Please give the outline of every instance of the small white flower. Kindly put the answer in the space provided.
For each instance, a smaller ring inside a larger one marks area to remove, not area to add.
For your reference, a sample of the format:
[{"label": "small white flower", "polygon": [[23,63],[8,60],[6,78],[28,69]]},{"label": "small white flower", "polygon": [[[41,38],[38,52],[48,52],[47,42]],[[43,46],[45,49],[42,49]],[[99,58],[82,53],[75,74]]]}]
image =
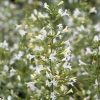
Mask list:
[{"label": "small white flower", "polygon": [[53,100],[56,100],[56,97],[54,92],[51,92],[50,98]]},{"label": "small white flower", "polygon": [[52,76],[50,75],[51,73],[50,74],[47,72],[46,73],[46,77],[49,78]]},{"label": "small white flower", "polygon": [[35,73],[38,74],[40,74],[41,70],[45,69],[44,68],[43,65],[37,65],[35,69]]},{"label": "small white flower", "polygon": [[9,69],[7,65],[4,65],[4,71],[8,72]]},{"label": "small white flower", "polygon": [[72,68],[72,66],[66,62],[63,64],[63,67],[66,69],[72,70],[71,66]]},{"label": "small white flower", "polygon": [[57,86],[57,82],[54,78],[51,82],[54,86]]},{"label": "small white flower", "polygon": [[54,54],[50,54],[49,59],[53,62],[55,59],[54,55],[55,56]]},{"label": "small white flower", "polygon": [[50,87],[51,85],[51,84],[47,79],[46,81],[46,86]]},{"label": "small white flower", "polygon": [[34,14],[37,15],[38,13],[37,9],[34,9]]},{"label": "small white flower", "polygon": [[98,86],[99,85],[98,81],[99,80],[95,79],[95,84],[93,85]]},{"label": "small white flower", "polygon": [[5,47],[8,47],[8,42],[7,44],[6,39],[3,43],[4,48]]},{"label": "small white flower", "polygon": [[96,42],[98,42],[100,40],[97,35],[95,35],[93,40]]},{"label": "small white flower", "polygon": [[100,24],[96,24],[94,27],[97,32],[100,32]]},{"label": "small white flower", "polygon": [[9,95],[7,99],[7,100],[11,100],[11,96]]},{"label": "small white flower", "polygon": [[74,16],[76,19],[78,16],[78,14],[79,16],[81,12],[80,12],[78,8],[77,7],[74,11],[73,17]]},{"label": "small white flower", "polygon": [[85,29],[86,28],[82,25],[76,28],[78,29],[76,30],[80,31],[84,31]]},{"label": "small white flower", "polygon": [[14,76],[16,72],[17,71],[13,68],[11,68],[10,73],[10,77]]},{"label": "small white flower", "polygon": [[65,33],[68,32],[68,26],[66,26],[61,32],[61,33]]},{"label": "small white flower", "polygon": [[51,53],[49,57],[49,58],[51,61],[52,62],[56,59],[55,54],[56,56],[56,52],[52,53]]},{"label": "small white flower", "polygon": [[32,64],[31,66],[30,64],[29,68],[30,70],[34,70],[35,69]]},{"label": "small white flower", "polygon": [[76,100],[74,98],[70,97],[69,100]]},{"label": "small white flower", "polygon": [[27,57],[31,62],[31,59],[35,58],[35,56],[30,54],[28,54]]},{"label": "small white flower", "polygon": [[73,93],[72,87],[67,93],[68,94],[69,93]]},{"label": "small white flower", "polygon": [[30,19],[34,20],[35,22],[36,18],[34,15],[35,14],[31,14]]},{"label": "small white flower", "polygon": [[44,57],[46,56],[41,56],[41,58],[43,61],[47,61],[48,60]]},{"label": "small white flower", "polygon": [[61,15],[63,16],[68,15],[66,16],[70,17],[68,13],[66,12],[69,10],[65,10],[63,14]]},{"label": "small white flower", "polygon": [[87,64],[81,61],[81,60],[77,60],[79,61],[79,65],[87,65]]},{"label": "small white flower", "polygon": [[40,33],[44,40],[45,36],[46,38],[47,32],[44,28],[44,26],[40,31]]},{"label": "small white flower", "polygon": [[19,51],[19,53],[14,55],[14,59],[16,60],[20,60],[24,53],[22,52],[24,51]]},{"label": "small white flower", "polygon": [[42,69],[37,66],[36,67],[35,71],[36,69],[35,73],[37,74],[40,74],[40,72]]},{"label": "small white flower", "polygon": [[93,54],[93,53],[88,46],[86,49],[86,54]]},{"label": "small white flower", "polygon": [[96,11],[95,7],[94,7],[90,9],[90,13],[97,13],[97,9]]},{"label": "small white flower", "polygon": [[64,2],[62,0],[61,2],[57,4],[58,6],[63,4]]},{"label": "small white flower", "polygon": [[35,83],[36,82],[29,82],[24,84],[27,84],[27,88],[28,86],[32,91],[36,90]]},{"label": "small white flower", "polygon": [[48,3],[44,3],[44,8],[49,9],[49,5],[46,4]]},{"label": "small white flower", "polygon": [[22,27],[22,25],[17,25],[16,23],[16,30]]},{"label": "small white flower", "polygon": [[40,18],[45,18],[45,17],[40,11],[38,14],[39,19]]},{"label": "small white flower", "polygon": [[23,30],[19,30],[20,35],[23,37],[26,33],[27,32]]},{"label": "small white flower", "polygon": [[61,16],[63,16],[67,15],[69,18],[69,14],[66,12],[69,10],[65,10],[63,13],[62,9],[59,9],[58,12]]},{"label": "small white flower", "polygon": [[20,82],[21,79],[20,74],[19,76],[18,74],[17,78]]},{"label": "small white flower", "polygon": [[62,29],[63,28],[62,24],[58,24],[60,25],[57,25],[59,29]]},{"label": "small white flower", "polygon": [[73,86],[75,86],[73,84],[75,83],[73,82],[68,82],[69,85]]},{"label": "small white flower", "polygon": [[68,80],[70,81],[76,82],[76,77],[73,77]]},{"label": "small white flower", "polygon": [[62,85],[61,88],[62,91],[64,91],[68,88],[66,86]]},{"label": "small white flower", "polygon": [[40,33],[37,37],[36,35],[36,39],[40,40],[44,40],[47,34],[46,30],[43,28],[40,30]]}]

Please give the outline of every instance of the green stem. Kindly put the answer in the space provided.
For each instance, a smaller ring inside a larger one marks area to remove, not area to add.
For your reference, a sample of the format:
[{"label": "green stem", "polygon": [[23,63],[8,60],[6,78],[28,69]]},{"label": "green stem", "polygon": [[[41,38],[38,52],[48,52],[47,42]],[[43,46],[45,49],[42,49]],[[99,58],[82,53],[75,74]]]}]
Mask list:
[{"label": "green stem", "polygon": [[[53,51],[52,44],[53,46],[53,36],[52,36],[51,41],[51,49],[50,47],[51,51],[51,55]],[[51,59],[50,60],[50,67],[52,75],[53,75],[53,71]],[[53,84],[52,82],[51,90],[53,93],[53,87],[54,89]],[[53,34],[53,30],[51,34],[51,36]]]},{"label": "green stem", "polygon": [[[99,81],[99,73],[97,73],[97,78],[98,86],[97,95],[98,93],[98,97],[100,100],[99,93],[100,95],[100,91],[99,88],[100,90]],[[98,48],[97,55],[97,65],[98,69],[100,69],[99,62],[99,54],[98,56],[99,52],[99,48]],[[99,45],[97,46],[99,47]]]}]

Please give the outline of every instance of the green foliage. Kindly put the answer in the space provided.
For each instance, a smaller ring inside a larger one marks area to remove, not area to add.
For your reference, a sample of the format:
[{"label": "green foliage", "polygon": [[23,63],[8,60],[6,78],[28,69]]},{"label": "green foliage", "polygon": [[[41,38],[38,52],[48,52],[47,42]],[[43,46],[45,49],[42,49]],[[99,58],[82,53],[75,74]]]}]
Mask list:
[{"label": "green foliage", "polygon": [[[43,0],[45,1],[39,0],[1,0],[0,3],[0,100],[99,100],[100,98],[99,93],[100,95],[100,33],[100,22],[99,16],[100,18],[99,0],[64,0],[64,2],[59,0],[56,1],[52,0]],[[62,11],[61,9],[62,6]]]}]

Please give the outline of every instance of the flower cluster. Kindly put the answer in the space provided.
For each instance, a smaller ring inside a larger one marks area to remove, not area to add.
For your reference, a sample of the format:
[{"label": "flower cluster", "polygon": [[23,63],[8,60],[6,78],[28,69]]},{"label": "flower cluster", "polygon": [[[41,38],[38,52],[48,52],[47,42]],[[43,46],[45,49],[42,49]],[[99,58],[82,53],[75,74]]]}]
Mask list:
[{"label": "flower cluster", "polygon": [[[42,22],[44,25],[40,30],[40,28],[36,26],[30,27],[32,25],[23,24],[23,26],[21,25],[17,25],[17,29],[19,30],[19,34],[21,35],[22,41],[27,41],[26,44],[20,44],[23,45],[21,49],[24,48],[24,55],[20,50],[19,54],[15,55],[16,56],[15,59],[19,59],[23,56],[27,57],[25,58],[27,63],[28,69],[30,72],[30,81],[26,81],[27,86],[32,93],[30,93],[31,98],[34,99],[38,98],[39,99],[49,99],[56,100],[60,97],[61,98],[66,98],[71,97],[67,95],[70,93],[73,93],[73,88],[75,81],[76,83],[76,78],[71,76],[70,72],[72,69],[72,67],[70,63],[71,59],[71,53],[70,49],[71,47],[69,41],[69,40],[62,41],[64,37],[64,36],[68,31],[67,25],[64,29],[62,24],[57,24],[58,21],[59,23],[59,19],[66,15],[69,17],[69,15],[66,9],[63,13],[60,8],[57,13],[56,11],[58,8],[63,2],[61,1],[59,4],[50,6],[45,3],[44,2],[44,7],[46,10],[46,16],[39,12],[38,14],[36,10],[34,12],[29,19],[32,18],[34,22],[43,20],[42,21]],[[37,31],[36,29],[37,27]]]}]

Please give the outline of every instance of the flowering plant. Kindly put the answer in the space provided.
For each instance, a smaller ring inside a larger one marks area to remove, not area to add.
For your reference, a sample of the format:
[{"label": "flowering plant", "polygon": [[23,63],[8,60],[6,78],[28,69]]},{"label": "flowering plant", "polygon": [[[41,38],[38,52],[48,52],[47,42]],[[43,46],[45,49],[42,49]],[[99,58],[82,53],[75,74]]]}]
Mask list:
[{"label": "flowering plant", "polygon": [[61,2],[55,5],[50,6],[45,3],[44,2],[44,7],[46,10],[46,12],[44,16],[41,12],[38,13],[35,9],[35,13],[33,14],[31,14],[31,18],[36,22],[37,21],[41,22],[42,19],[42,29],[40,29],[40,31],[35,30],[33,30],[37,28],[39,30],[39,27],[36,26],[33,26],[32,30],[31,28],[31,24],[28,25],[24,24],[22,25],[26,27],[24,29],[22,26],[18,28],[19,32],[22,37],[23,42],[24,41],[27,40],[26,45],[22,44],[21,43],[22,46],[20,47],[24,48],[25,53],[24,54],[27,63],[28,69],[29,71],[30,69],[30,81],[26,81],[27,86],[31,92],[30,93],[30,97],[33,99],[50,99],[55,100],[59,98],[63,99],[64,98],[69,98],[69,95],[67,94],[73,93],[73,91],[72,87],[74,86],[74,82],[76,82],[76,78],[71,75],[72,66],[70,64],[71,56],[70,45],[69,40],[62,41],[63,39],[63,38],[68,31],[67,25],[64,29],[62,24],[57,24],[62,17],[66,15],[69,17],[69,15],[66,9],[64,13],[61,8],[58,11],[59,6],[64,2],[62,0]]}]

